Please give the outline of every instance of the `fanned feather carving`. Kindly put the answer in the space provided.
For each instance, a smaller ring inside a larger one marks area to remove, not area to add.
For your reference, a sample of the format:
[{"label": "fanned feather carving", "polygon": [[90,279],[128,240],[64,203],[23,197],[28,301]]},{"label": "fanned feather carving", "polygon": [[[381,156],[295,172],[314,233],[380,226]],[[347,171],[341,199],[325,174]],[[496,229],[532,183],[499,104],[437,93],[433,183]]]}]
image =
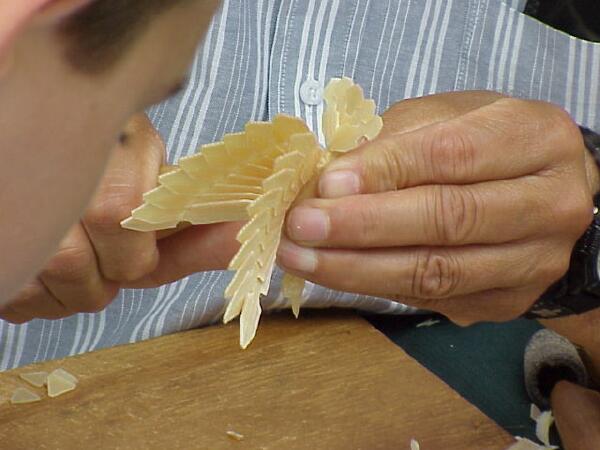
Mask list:
[{"label": "fanned feather carving", "polygon": [[362,139],[373,140],[381,131],[383,124],[382,118],[376,114],[376,106],[374,100],[366,100],[361,87],[355,84],[349,77],[331,81],[325,91],[324,96],[327,105],[323,117],[323,129],[328,150],[332,152],[346,152],[356,148],[360,143]]},{"label": "fanned feather carving", "polygon": [[230,300],[224,318],[225,323],[241,314],[240,324],[240,345],[245,349],[255,336],[261,311],[260,304],[260,297],[268,293],[271,278],[275,263],[276,252],[280,242],[286,213],[302,188],[315,174],[322,151],[312,133],[292,135],[289,141],[289,151],[275,160],[272,175],[264,180],[262,184],[264,193],[247,209],[251,219],[239,232],[238,239],[242,246],[228,268],[236,271],[234,278],[224,294]]},{"label": "fanned feather carving", "polygon": [[295,134],[310,132],[303,122],[296,118],[280,115],[271,123],[248,123],[244,133],[227,135],[222,142],[203,146],[199,152],[191,156],[180,159],[177,168],[159,176],[159,186],[144,195],[144,204],[133,211],[131,217],[121,224],[125,228],[140,231],[160,230],[177,227],[178,223],[204,224],[248,220],[247,207],[263,193],[262,181],[272,174],[275,159],[289,151],[289,137]]},{"label": "fanned feather carving", "polygon": [[[375,139],[383,125],[381,118],[376,115],[374,101],[364,99],[362,89],[347,78],[332,80],[325,91],[326,107],[323,118],[323,126],[328,152],[324,152],[306,125],[299,119],[283,115],[276,116],[271,123],[248,123],[244,132],[226,135],[222,142],[206,145],[196,154],[180,159],[177,166],[168,166],[159,177],[159,186],[144,195],[144,203],[133,211],[130,217],[121,223],[124,228],[145,232],[173,228],[182,223],[203,224],[248,220],[236,237],[242,246],[228,267],[236,273],[224,294],[229,303],[223,318],[226,323],[240,315],[240,345],[245,349],[255,337],[261,313],[260,298],[268,293],[275,262],[277,249],[280,243],[286,214],[295,202],[313,195],[319,174],[328,163],[339,155],[357,147],[363,139]],[[299,315],[305,280],[285,273],[283,284],[283,295],[289,299],[295,316]]]},{"label": "fanned feather carving", "polygon": [[[323,117],[323,128],[328,152],[323,156],[319,165],[321,170],[331,161],[346,152],[357,148],[363,139],[372,140],[378,136],[383,126],[382,118],[376,114],[376,106],[374,100],[366,100],[361,87],[357,85],[349,78],[332,79],[325,90],[324,95],[326,106]],[[283,294],[290,302],[294,315],[298,318],[300,307],[303,302],[304,280],[289,274],[285,274],[283,282]],[[316,180],[300,194],[300,199],[314,195]]]}]

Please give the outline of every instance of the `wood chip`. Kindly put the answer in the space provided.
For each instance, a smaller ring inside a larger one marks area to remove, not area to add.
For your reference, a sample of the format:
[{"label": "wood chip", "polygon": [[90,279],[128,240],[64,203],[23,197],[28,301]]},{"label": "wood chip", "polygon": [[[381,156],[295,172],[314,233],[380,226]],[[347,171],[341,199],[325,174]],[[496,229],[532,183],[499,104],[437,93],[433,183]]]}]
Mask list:
[{"label": "wood chip", "polygon": [[530,416],[531,420],[536,421],[538,421],[537,420],[541,414],[541,410],[534,404],[532,403],[530,407]]},{"label": "wood chip", "polygon": [[46,372],[33,372],[27,373],[20,374],[20,378],[35,387],[43,387],[46,383],[47,378],[49,374]]},{"label": "wood chip", "polygon": [[429,319],[416,325],[416,328],[430,327],[435,325],[441,323],[441,320],[437,320]]},{"label": "wood chip", "polygon": [[415,439],[412,439],[410,444],[411,450],[420,450],[420,446],[419,442]]},{"label": "wood chip", "polygon": [[297,318],[299,317],[300,309],[303,302],[303,293],[305,285],[305,280],[301,278],[285,273],[282,283],[282,293],[290,302],[294,316]]},{"label": "wood chip", "polygon": [[230,438],[237,441],[241,441],[244,439],[244,435],[232,430],[230,430],[225,433],[230,437]]},{"label": "wood chip", "polygon": [[528,439],[516,436],[515,439],[518,441],[506,449],[509,450],[555,450],[559,447],[551,446],[546,446],[540,445]]},{"label": "wood chip", "polygon": [[10,400],[12,404],[24,404],[36,402],[41,401],[41,397],[37,394],[25,388],[17,388],[14,392]]},{"label": "wood chip", "polygon": [[536,436],[546,447],[550,447],[550,439],[549,435],[550,433],[550,429],[554,422],[554,418],[551,411],[542,412],[536,420]]},{"label": "wood chip", "polygon": [[76,384],[79,382],[78,378],[73,375],[65,370],[61,368],[57,368],[59,369],[55,369],[52,373],[72,382],[72,383]]},{"label": "wood chip", "polygon": [[74,390],[76,386],[76,382],[73,381],[73,376],[67,373],[71,378],[65,378],[64,375],[67,372],[60,372],[60,368],[50,373],[47,379],[47,391],[49,397],[54,398]]}]

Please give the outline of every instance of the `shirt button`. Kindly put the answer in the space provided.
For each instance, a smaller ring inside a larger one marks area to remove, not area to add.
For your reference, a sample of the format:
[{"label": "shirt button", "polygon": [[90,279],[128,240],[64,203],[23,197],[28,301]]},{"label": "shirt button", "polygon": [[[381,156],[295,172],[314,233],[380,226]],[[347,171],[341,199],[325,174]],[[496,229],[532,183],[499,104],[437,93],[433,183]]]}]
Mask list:
[{"label": "shirt button", "polygon": [[311,106],[315,106],[321,104],[323,100],[323,94],[324,90],[320,83],[313,79],[308,79],[301,85],[300,92],[300,97],[302,101],[306,104]]}]

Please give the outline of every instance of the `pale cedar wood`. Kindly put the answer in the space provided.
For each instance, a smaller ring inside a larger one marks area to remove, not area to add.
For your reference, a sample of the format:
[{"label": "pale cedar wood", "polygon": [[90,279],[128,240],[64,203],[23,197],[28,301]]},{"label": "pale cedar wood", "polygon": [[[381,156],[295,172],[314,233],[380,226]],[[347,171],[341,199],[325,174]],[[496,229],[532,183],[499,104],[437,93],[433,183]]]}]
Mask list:
[{"label": "pale cedar wood", "polygon": [[[245,349],[255,337],[261,313],[260,298],[268,293],[277,250],[280,242],[286,214],[296,200],[314,195],[314,187],[321,170],[334,158],[357,147],[363,139],[374,139],[382,129],[382,119],[377,115],[375,102],[364,98],[363,90],[348,78],[332,80],[324,91],[326,106],[323,117],[323,130],[326,142],[326,152],[321,148],[316,137],[300,119],[282,115],[276,116],[271,123],[248,123],[243,133],[226,135],[222,142],[203,146],[195,155],[180,159],[177,166],[165,168],[159,179],[159,186],[144,195],[144,204],[133,211],[131,217],[122,222],[124,228],[143,232],[176,228],[180,223],[203,224],[248,220],[247,224],[239,233],[237,239],[243,245],[228,267],[237,272],[224,293],[229,302],[224,317],[225,323],[240,315],[240,346]],[[299,313],[305,281],[286,273],[283,284],[283,295],[289,299],[296,318]]]}]

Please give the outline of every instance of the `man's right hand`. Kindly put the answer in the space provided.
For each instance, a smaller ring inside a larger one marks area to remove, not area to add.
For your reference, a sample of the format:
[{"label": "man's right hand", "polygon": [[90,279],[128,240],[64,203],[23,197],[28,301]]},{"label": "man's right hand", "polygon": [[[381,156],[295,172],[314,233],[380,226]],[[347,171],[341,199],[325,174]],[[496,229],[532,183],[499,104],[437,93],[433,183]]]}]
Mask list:
[{"label": "man's right hand", "polygon": [[132,210],[141,204],[143,193],[154,187],[165,156],[165,145],[145,114],[138,114],[131,119],[123,131],[121,141],[114,151],[102,181],[93,200],[81,221],[74,226],[63,240],[57,252],[37,278],[22,289],[18,296],[0,310],[0,318],[13,323],[24,323],[35,318],[58,319],[82,312],[98,312],[108,306],[122,287],[156,287],[182,278],[196,272],[224,269],[239,247],[235,237],[240,225],[235,223],[191,227],[161,239],[154,233],[140,233],[123,229],[119,223],[129,216]]}]

